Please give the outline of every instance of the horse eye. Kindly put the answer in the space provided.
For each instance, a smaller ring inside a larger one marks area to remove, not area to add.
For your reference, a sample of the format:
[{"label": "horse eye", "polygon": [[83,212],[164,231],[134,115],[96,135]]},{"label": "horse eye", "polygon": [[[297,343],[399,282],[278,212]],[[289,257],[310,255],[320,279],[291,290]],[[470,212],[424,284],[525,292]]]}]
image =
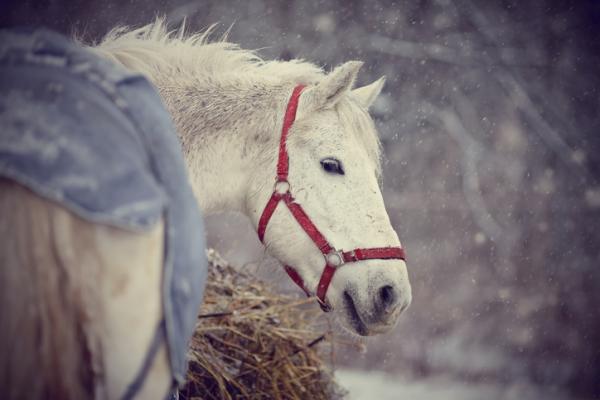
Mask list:
[{"label": "horse eye", "polygon": [[342,165],[340,161],[334,158],[327,158],[320,161],[321,165],[324,170],[329,173],[334,174],[344,175],[344,171]]}]

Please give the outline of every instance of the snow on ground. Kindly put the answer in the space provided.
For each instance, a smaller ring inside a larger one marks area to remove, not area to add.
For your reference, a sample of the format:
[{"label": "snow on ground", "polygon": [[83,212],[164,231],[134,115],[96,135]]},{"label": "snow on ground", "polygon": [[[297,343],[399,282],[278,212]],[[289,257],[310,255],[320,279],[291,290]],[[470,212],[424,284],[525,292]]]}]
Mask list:
[{"label": "snow on ground", "polygon": [[431,378],[411,381],[407,379],[378,371],[366,371],[341,369],[336,372],[337,382],[349,392],[348,400],[368,400],[372,399],[383,400],[496,400],[565,400],[570,399],[566,394],[533,385],[527,382],[513,382],[509,384],[499,383],[479,383],[465,382],[450,378]]}]

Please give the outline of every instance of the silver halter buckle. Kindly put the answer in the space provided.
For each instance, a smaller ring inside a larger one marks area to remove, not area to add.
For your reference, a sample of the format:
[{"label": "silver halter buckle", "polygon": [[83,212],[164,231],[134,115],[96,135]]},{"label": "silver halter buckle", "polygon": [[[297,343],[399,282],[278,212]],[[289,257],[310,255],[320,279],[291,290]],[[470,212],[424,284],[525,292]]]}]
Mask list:
[{"label": "silver halter buckle", "polygon": [[326,264],[332,266],[332,267],[337,268],[343,265],[344,263],[343,252],[342,250],[336,251],[338,250],[332,250],[332,251],[325,255],[324,256]]}]

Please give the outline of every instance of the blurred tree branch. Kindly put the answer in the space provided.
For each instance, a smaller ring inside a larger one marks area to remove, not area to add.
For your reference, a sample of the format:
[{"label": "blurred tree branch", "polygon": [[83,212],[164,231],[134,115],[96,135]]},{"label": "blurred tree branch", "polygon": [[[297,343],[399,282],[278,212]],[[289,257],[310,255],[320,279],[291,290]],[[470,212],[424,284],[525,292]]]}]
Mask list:
[{"label": "blurred tree branch", "polygon": [[454,111],[447,109],[438,109],[436,115],[443,127],[462,149],[463,155],[461,163],[463,179],[463,192],[477,224],[484,233],[493,240],[498,241],[503,240],[503,230],[499,223],[493,217],[488,208],[482,195],[479,182],[478,163],[484,154],[484,149],[470,134],[465,127],[459,115]]},{"label": "blurred tree branch", "polygon": [[[536,89],[525,83],[516,75],[513,68],[505,62],[501,55],[503,44],[499,43],[496,35],[490,30],[494,25],[480,8],[469,0],[456,0],[464,14],[470,18],[480,34],[491,46],[492,51],[484,54],[490,64],[494,64],[502,69],[494,75],[518,109],[522,110],[526,117],[534,126],[533,130],[542,140],[572,172],[577,173],[583,172],[588,180],[594,180],[592,175],[584,165],[578,165],[572,161],[573,148],[568,144],[559,131],[555,129],[548,123],[532,100],[529,93],[535,92]],[[561,120],[563,126],[568,125],[565,121]]]}]

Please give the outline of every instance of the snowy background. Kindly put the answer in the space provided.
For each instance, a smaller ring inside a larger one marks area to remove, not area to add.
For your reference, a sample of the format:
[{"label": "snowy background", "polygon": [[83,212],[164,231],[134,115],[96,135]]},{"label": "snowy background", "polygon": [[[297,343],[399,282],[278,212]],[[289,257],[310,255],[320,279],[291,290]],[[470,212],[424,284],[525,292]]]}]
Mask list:
[{"label": "snowy background", "polygon": [[[390,216],[408,252],[414,299],[410,309],[392,334],[368,340],[366,353],[340,347],[337,355],[338,377],[351,391],[351,399],[600,399],[600,1],[467,1],[457,0],[385,1],[381,0],[295,1],[256,0],[240,1],[137,0],[67,1],[0,1],[0,26],[43,25],[95,41],[116,24],[142,25],[163,14],[174,25],[186,17],[191,28],[200,29],[220,21],[219,34],[231,27],[230,40],[259,51],[264,58],[304,58],[329,68],[351,59],[366,61],[358,81],[364,85],[386,74],[387,84],[373,111],[385,148],[384,193]],[[210,242],[241,266],[269,265],[248,223],[233,215],[210,219]]]}]

